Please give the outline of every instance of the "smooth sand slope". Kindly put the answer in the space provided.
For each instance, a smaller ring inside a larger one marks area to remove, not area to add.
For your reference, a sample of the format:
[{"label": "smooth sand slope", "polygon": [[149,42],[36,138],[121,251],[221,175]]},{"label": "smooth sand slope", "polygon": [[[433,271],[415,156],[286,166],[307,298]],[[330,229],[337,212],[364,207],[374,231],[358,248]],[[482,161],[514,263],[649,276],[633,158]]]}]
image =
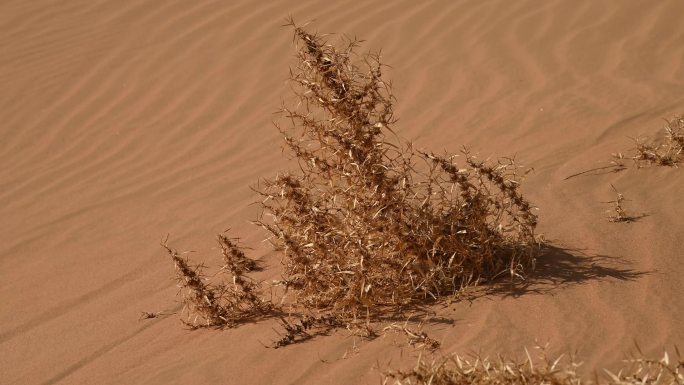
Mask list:
[{"label": "smooth sand slope", "polygon": [[[656,167],[562,180],[572,173],[607,164],[611,153],[630,148],[629,136],[655,133],[662,125],[661,118],[684,112],[684,1],[446,1],[442,2],[386,1],[83,1],[8,1],[0,3],[0,374],[1,384],[348,384],[379,383],[379,367],[414,363],[416,351],[403,347],[404,337],[391,335],[368,342],[347,337],[344,332],[275,351],[262,347],[277,338],[270,321],[230,330],[186,331],[175,314],[139,322],[141,311],[179,311],[172,264],[158,244],[167,232],[174,247],[194,251],[195,261],[215,262],[214,235],[229,227],[273,267],[259,277],[277,279],[278,258],[260,241],[265,234],[247,222],[257,215],[249,185],[285,167],[272,114],[289,91],[285,83],[293,52],[290,30],[278,27],[289,13],[299,20],[318,19],[314,26],[324,32],[346,32],[368,40],[366,48],[382,48],[398,101],[396,131],[421,147],[456,152],[466,144],[483,157],[513,155],[533,169],[523,190],[540,208],[540,230],[559,248],[540,262],[540,275],[528,288],[436,309],[454,323],[427,327],[433,337],[443,342],[443,352],[522,353],[522,347],[549,341],[553,353],[578,350],[587,367],[615,367],[637,342],[646,353],[658,354],[675,343],[684,346],[684,204],[684,170]],[[605,220],[606,201],[613,199],[611,182],[631,200],[627,208],[649,216],[628,225]]]}]

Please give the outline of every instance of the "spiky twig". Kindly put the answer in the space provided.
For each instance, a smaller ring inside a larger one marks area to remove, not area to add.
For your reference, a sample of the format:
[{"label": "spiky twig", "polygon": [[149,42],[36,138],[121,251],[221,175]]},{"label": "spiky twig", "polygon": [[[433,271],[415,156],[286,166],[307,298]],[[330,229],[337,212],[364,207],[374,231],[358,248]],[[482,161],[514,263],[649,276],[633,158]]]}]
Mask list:
[{"label": "spiky twig", "polygon": [[638,217],[633,215],[628,214],[623,205],[623,202],[628,201],[621,192],[618,191],[612,183],[611,186],[616,195],[615,199],[611,201],[603,202],[604,203],[609,203],[613,205],[612,211],[609,210],[609,221],[614,222],[632,222],[638,219]]}]

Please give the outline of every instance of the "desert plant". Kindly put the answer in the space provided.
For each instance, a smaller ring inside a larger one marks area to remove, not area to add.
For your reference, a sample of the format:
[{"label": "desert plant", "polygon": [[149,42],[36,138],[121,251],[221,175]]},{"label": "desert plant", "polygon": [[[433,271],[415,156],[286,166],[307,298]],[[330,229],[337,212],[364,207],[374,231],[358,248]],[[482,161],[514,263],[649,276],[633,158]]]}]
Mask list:
[{"label": "desert plant", "polygon": [[633,222],[642,217],[640,216],[636,216],[628,213],[624,207],[623,203],[627,200],[622,193],[617,190],[614,185],[611,184],[611,188],[612,188],[616,195],[615,199],[610,201],[604,202],[602,203],[608,203],[613,205],[612,210],[607,210],[609,221],[614,222]]},{"label": "desert plant", "polygon": [[634,142],[634,146],[630,153],[617,152],[611,154],[612,159],[609,165],[602,166],[575,173],[564,178],[566,180],[590,173],[600,172],[604,173],[609,172],[618,172],[626,169],[625,160],[631,160],[635,166],[639,168],[650,165],[668,166],[675,167],[684,160],[684,115],[677,115],[670,119],[665,119],[665,140],[659,143],[649,138],[639,137],[630,139]]},{"label": "desert plant", "polygon": [[678,360],[671,360],[666,352],[661,360],[637,358],[628,361],[628,368],[615,374],[605,369],[607,379],[602,381],[597,378],[593,381],[587,381],[576,371],[580,364],[571,359],[568,363],[562,364],[562,356],[552,360],[545,355],[542,349],[538,359],[534,360],[526,349],[526,360],[511,360],[500,356],[494,359],[475,355],[468,357],[450,355],[427,363],[422,357],[413,369],[401,371],[391,371],[386,374],[384,384],[405,385],[523,385],[578,385],[582,384],[631,385],[655,384],[660,385],[684,385],[684,362],[678,354]]},{"label": "desert plant", "polygon": [[226,265],[221,272],[232,274],[232,285],[223,281],[217,284],[212,284],[203,273],[203,265],[193,266],[174,249],[168,246],[168,242],[163,240],[162,245],[174,262],[176,269],[176,278],[182,293],[184,307],[182,313],[188,317],[181,322],[192,328],[205,327],[229,327],[248,319],[267,314],[273,309],[273,305],[262,298],[259,284],[244,276],[247,267],[255,262],[245,256],[236,244],[223,234],[219,234],[218,241]]},{"label": "desert plant", "polygon": [[343,322],[334,315],[329,314],[327,315],[314,316],[310,315],[297,315],[295,320],[290,320],[280,317],[280,324],[285,333],[280,339],[274,342],[273,347],[278,348],[306,340],[311,338],[316,334],[324,334],[332,329],[348,324]]},{"label": "desert plant", "polygon": [[254,316],[265,313],[273,309],[273,303],[262,298],[260,284],[254,281],[245,274],[255,269],[257,265],[255,260],[249,258],[236,243],[224,234],[218,234],[217,239],[222,255],[225,264],[222,270],[232,275],[232,286],[229,291],[229,307],[235,312],[243,316]]},{"label": "desert plant", "polygon": [[619,160],[627,158],[633,160],[636,167],[641,167],[645,165],[676,166],[681,162],[684,156],[684,116],[678,115],[666,121],[664,128],[666,134],[664,142],[660,143],[656,143],[646,138],[632,138],[635,144],[632,155],[625,155],[621,153],[613,154],[613,158]]},{"label": "desert plant", "polygon": [[[291,23],[297,43],[298,66],[290,72],[297,108],[283,107],[280,114],[285,122],[276,123],[292,156],[299,162],[299,170],[280,174],[259,184],[255,189],[262,197],[262,213],[255,222],[270,233],[270,241],[282,254],[284,265],[282,283],[288,291],[284,312],[294,317],[296,321],[282,321],[287,334],[277,346],[286,345],[303,337],[313,328],[330,326],[314,320],[333,318],[364,335],[375,335],[369,322],[389,308],[396,313],[419,301],[436,300],[458,293],[465,286],[507,275],[514,280],[533,268],[538,247],[534,232],[537,222],[532,205],[519,193],[520,169],[511,158],[492,162],[481,161],[464,149],[462,165],[457,165],[455,156],[443,156],[417,150],[394,134],[391,127],[394,123],[392,86],[382,78],[383,65],[378,54],[355,55],[358,40],[349,40],[340,48],[326,42],[319,36]],[[245,277],[254,264],[227,236],[219,235],[218,239],[225,263],[223,271],[232,274],[232,283],[208,284],[202,278],[200,268],[191,268],[177,252],[163,244],[176,264],[180,285],[187,289],[184,301],[190,314],[198,314],[202,325],[233,325],[241,318],[263,315],[274,309],[274,305],[261,298],[259,285]],[[305,318],[312,313],[319,314],[311,319]]]},{"label": "desert plant", "polygon": [[432,338],[424,331],[422,329],[423,323],[419,324],[418,329],[413,329],[408,327],[408,319],[403,325],[392,323],[383,329],[384,332],[393,331],[402,333],[406,336],[408,345],[422,349],[426,349],[433,352],[441,346],[440,342]]},{"label": "desert plant", "polygon": [[684,149],[684,115],[678,115],[669,120],[666,120],[666,124],[664,128],[667,134],[667,138],[670,144],[674,147],[678,147],[681,154],[681,150]]},{"label": "desert plant", "polygon": [[458,167],[453,157],[418,151],[395,136],[390,126],[394,123],[392,86],[381,77],[383,67],[378,54],[368,54],[355,61],[356,40],[348,40],[341,49],[291,23],[298,43],[298,64],[291,77],[299,108],[283,107],[281,111],[286,123],[277,125],[293,157],[299,161],[300,171],[281,174],[265,181],[254,190],[263,196],[263,214],[257,222],[271,233],[271,242],[283,253],[285,265],[283,281],[294,293],[294,304],[317,309],[332,309],[351,318],[382,306],[401,307],[417,300],[437,299],[454,293],[469,283],[490,279],[506,274],[515,279],[533,267],[537,247],[534,235],[536,220],[533,208],[520,194],[518,168],[510,159],[495,163],[481,162],[464,150],[464,164]]},{"label": "desert plant", "polygon": [[616,194],[615,200],[606,202],[604,203],[611,203],[613,206],[613,210],[609,212],[609,217],[610,221],[617,222],[623,222],[627,220],[630,216],[626,212],[623,206],[623,202],[625,201],[624,195],[621,193],[611,184],[611,187]]}]

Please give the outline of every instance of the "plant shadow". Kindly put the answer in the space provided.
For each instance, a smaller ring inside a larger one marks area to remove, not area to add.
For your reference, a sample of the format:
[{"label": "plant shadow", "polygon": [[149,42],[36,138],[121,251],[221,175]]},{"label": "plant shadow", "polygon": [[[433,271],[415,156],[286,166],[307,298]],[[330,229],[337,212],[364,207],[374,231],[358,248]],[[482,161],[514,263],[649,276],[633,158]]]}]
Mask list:
[{"label": "plant shadow", "polygon": [[581,250],[564,248],[551,244],[544,244],[540,255],[537,259],[535,270],[522,280],[518,279],[494,282],[484,285],[472,293],[469,299],[473,299],[485,296],[519,297],[528,294],[552,294],[568,286],[584,284],[593,281],[621,281],[628,282],[635,281],[645,275],[653,273],[653,271],[639,271],[630,267],[631,263],[619,258],[605,255],[589,255]]}]

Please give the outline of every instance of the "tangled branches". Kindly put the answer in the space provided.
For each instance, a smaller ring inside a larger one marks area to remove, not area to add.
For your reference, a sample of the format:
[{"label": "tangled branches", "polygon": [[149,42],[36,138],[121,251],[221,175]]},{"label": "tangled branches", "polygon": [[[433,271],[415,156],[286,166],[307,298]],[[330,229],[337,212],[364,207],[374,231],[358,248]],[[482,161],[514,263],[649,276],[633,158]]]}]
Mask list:
[{"label": "tangled branches", "polygon": [[[493,163],[480,161],[463,149],[463,164],[457,165],[455,156],[445,156],[415,150],[411,144],[401,141],[391,128],[394,123],[392,86],[382,78],[383,66],[377,53],[358,57],[353,53],[359,42],[350,39],[341,49],[291,23],[298,45],[298,67],[290,73],[298,107],[282,107],[283,122],[276,124],[290,152],[301,168],[266,180],[254,190],[262,196],[262,213],[255,222],[266,230],[274,247],[282,252],[284,269],[282,282],[291,295],[284,308],[262,298],[260,285],[245,275],[256,266],[233,241],[223,234],[217,237],[225,265],[222,272],[232,278],[213,285],[204,279],[200,267],[193,268],[176,251],[163,244],[176,266],[179,285],[183,290],[189,326],[231,326],[256,317],[280,317],[286,334],[275,346],[283,346],[309,337],[312,332],[342,325],[374,336],[369,323],[388,310],[396,315],[414,304],[437,300],[457,294],[463,287],[504,276],[517,279],[533,268],[538,247],[534,231],[538,221],[531,205],[519,192],[519,167],[509,158]],[[296,321],[285,321],[281,314],[291,314]],[[427,341],[423,335],[416,335],[422,344]]]},{"label": "tangled branches", "polygon": [[202,272],[203,266],[191,266],[176,250],[169,247],[166,240],[161,244],[175,263],[178,284],[183,292],[183,313],[187,314],[187,319],[182,321],[191,328],[236,326],[240,322],[269,314],[273,308],[272,304],[262,298],[260,285],[244,275],[256,263],[247,257],[233,241],[223,234],[219,234],[217,238],[225,264],[221,271],[232,276],[232,283],[223,281],[217,284],[210,284]]},{"label": "tangled branches", "polygon": [[351,39],[341,48],[328,44],[320,37],[292,24],[298,44],[298,67],[290,73],[298,108],[282,107],[283,121],[277,125],[290,152],[299,162],[300,170],[279,175],[262,183],[256,190],[263,198],[263,213],[257,222],[271,234],[270,240],[283,255],[285,269],[283,282],[294,294],[294,304],[305,308],[333,310],[349,318],[385,307],[401,308],[416,301],[435,300],[455,293],[469,284],[506,275],[516,279],[533,267],[537,248],[534,233],[536,218],[533,208],[520,194],[518,169],[511,159],[492,164],[479,161],[465,150],[463,168],[456,165],[455,158],[415,150],[411,144],[401,142],[390,128],[394,124],[392,85],[383,80],[379,54],[369,54],[356,61],[354,50],[359,42]]}]

